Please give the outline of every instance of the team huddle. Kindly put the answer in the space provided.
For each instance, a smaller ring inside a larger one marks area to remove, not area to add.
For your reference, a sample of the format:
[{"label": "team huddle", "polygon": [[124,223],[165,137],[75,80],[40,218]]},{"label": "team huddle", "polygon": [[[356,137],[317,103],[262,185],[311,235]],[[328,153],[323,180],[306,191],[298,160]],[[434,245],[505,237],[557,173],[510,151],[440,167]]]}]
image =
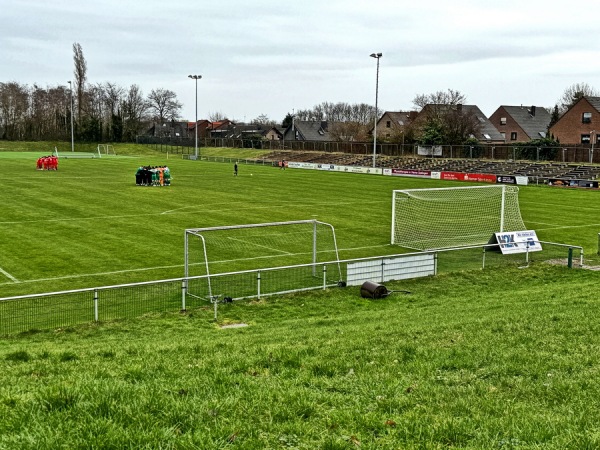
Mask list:
[{"label": "team huddle", "polygon": [[51,155],[49,156],[45,156],[38,158],[36,165],[36,169],[39,170],[58,170],[58,157],[54,156],[55,155]]},{"label": "team huddle", "polygon": [[166,166],[140,166],[136,173],[136,185],[143,186],[169,186],[171,181],[170,169]]}]

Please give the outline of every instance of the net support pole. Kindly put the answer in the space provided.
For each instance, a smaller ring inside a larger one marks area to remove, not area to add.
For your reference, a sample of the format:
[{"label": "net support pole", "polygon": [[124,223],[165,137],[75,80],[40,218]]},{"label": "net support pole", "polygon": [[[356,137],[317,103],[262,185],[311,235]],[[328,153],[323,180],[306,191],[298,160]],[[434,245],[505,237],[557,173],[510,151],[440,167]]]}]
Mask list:
[{"label": "net support pole", "polygon": [[316,219],[313,223],[313,253],[312,257],[313,269],[313,276],[316,276],[316,272],[317,252],[317,223]]},{"label": "net support pole", "polygon": [[504,185],[503,184],[502,189],[501,205],[500,218],[500,230],[498,231],[503,232],[504,230],[504,226],[505,210],[506,190],[506,186]]}]

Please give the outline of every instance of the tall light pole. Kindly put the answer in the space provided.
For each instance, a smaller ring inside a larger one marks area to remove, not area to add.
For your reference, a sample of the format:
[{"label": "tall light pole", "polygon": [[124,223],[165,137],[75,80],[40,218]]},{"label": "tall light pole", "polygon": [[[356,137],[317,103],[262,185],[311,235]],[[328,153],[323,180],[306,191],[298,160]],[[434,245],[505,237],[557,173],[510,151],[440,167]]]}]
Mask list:
[{"label": "tall light pole", "polygon": [[73,115],[73,98],[72,83],[70,80],[68,81],[70,88],[70,99],[71,109],[70,113],[71,135],[71,147],[73,153],[74,151],[74,136]]},{"label": "tall light pole", "polygon": [[377,60],[376,84],[375,106],[374,123],[374,133],[373,154],[373,168],[377,167],[376,166],[376,155],[377,133],[378,106],[378,89],[379,67],[379,61],[382,56],[381,52],[377,53],[373,53],[369,55]]},{"label": "tall light pole", "polygon": [[198,144],[198,132],[197,128],[198,122],[198,116],[197,112],[198,108],[198,98],[197,81],[203,77],[200,75],[188,75],[188,78],[196,80],[195,81],[195,157],[197,161],[199,159]]}]

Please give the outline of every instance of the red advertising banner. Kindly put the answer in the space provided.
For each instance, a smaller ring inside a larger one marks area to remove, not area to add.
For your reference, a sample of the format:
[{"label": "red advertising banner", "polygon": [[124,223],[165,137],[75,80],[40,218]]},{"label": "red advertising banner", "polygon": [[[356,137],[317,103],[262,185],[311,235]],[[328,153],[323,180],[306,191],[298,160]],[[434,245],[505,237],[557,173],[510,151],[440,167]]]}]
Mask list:
[{"label": "red advertising banner", "polygon": [[459,172],[440,172],[440,179],[445,180],[460,181],[477,182],[481,182],[495,184],[497,180],[496,179],[496,175],[490,174],[470,174]]}]

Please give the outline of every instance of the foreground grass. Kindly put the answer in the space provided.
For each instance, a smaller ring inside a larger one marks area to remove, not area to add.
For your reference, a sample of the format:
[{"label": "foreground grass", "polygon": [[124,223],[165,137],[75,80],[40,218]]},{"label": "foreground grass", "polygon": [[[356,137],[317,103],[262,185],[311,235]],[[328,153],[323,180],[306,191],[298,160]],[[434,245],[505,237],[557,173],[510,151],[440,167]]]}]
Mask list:
[{"label": "foreground grass", "polygon": [[146,316],[142,319],[4,338],[0,351],[0,418],[0,448],[245,448],[349,449],[438,448],[504,449],[509,448],[596,448],[600,447],[599,405],[600,345],[599,306],[596,300],[597,273],[538,265],[525,270],[475,271],[393,284],[388,288],[411,290],[411,295],[397,293],[377,302],[360,298],[357,287],[220,306],[221,323],[248,323],[247,328],[219,329],[213,321],[210,306],[181,315]]}]

